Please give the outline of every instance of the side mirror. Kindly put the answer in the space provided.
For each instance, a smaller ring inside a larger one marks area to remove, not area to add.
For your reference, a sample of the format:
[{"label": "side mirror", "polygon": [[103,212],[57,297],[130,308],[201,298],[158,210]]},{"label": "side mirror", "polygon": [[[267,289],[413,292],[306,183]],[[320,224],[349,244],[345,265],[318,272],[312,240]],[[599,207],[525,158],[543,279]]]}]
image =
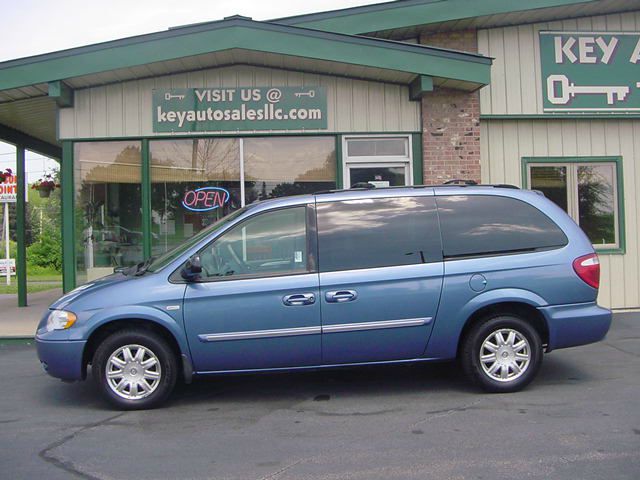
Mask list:
[{"label": "side mirror", "polygon": [[185,264],[181,271],[181,277],[187,281],[194,281],[197,277],[202,271],[202,267],[201,260],[200,256],[196,254],[191,257]]}]

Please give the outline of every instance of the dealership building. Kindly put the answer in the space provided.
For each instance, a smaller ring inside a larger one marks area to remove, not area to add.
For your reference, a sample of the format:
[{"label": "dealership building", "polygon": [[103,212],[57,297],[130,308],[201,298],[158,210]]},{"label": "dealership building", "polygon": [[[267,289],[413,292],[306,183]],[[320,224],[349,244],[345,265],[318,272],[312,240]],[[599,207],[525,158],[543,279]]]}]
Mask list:
[{"label": "dealership building", "polygon": [[[366,182],[379,186],[431,184],[465,180],[538,189],[564,209],[587,233],[601,257],[602,277],[599,302],[615,308],[640,308],[638,233],[640,209],[640,0],[531,0],[523,3],[506,0],[406,0],[265,21],[240,16],[0,63],[0,140],[17,145],[18,177],[24,178],[24,152],[26,148],[61,160],[64,290],[164,252],[236,208],[261,199],[340,188]],[[25,273],[24,226],[24,184],[18,184],[18,271]],[[26,301],[24,273],[21,282],[21,302]]]}]

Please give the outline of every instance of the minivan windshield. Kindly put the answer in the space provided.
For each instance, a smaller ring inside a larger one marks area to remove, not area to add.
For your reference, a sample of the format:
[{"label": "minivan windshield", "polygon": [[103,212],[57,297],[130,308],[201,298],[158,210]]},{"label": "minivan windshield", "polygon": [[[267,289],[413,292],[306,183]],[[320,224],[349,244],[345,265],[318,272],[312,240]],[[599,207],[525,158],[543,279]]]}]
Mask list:
[{"label": "minivan windshield", "polygon": [[249,207],[248,206],[240,209],[221,219],[209,226],[205,228],[189,239],[173,248],[152,261],[146,271],[151,272],[157,271],[166,266],[201,241],[201,240],[230,222],[245,212],[246,212]]}]

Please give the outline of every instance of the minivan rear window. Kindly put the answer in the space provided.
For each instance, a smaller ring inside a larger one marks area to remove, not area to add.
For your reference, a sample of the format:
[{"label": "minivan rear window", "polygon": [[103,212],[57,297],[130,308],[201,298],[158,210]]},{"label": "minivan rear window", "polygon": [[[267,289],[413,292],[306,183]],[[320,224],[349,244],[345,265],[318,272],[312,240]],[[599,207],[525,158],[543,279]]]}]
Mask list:
[{"label": "minivan rear window", "polygon": [[443,254],[445,259],[474,256],[522,252],[561,247],[568,243],[566,235],[552,220],[532,205],[513,198],[496,196],[468,195],[437,196],[437,202],[443,241]]},{"label": "minivan rear window", "polygon": [[441,242],[438,227],[434,197],[422,196],[410,197],[357,199],[345,201],[321,203],[317,204],[318,241],[320,272],[348,270],[434,262],[442,260]]}]

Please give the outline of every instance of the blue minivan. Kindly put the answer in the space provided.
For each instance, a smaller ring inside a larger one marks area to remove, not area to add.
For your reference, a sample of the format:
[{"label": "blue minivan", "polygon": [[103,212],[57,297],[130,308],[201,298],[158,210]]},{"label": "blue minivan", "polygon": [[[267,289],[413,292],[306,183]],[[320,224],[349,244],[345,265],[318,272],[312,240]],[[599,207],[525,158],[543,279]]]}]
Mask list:
[{"label": "blue minivan", "polygon": [[156,407],[168,397],[178,380],[189,383],[196,375],[276,371],[458,359],[469,377],[487,392],[511,392],[523,388],[537,375],[544,352],[602,340],[611,325],[611,312],[596,303],[599,281],[599,261],[588,238],[564,211],[536,192],[501,185],[384,188],[335,191],[270,200],[246,206],[214,224],[162,256],[79,287],[54,302],[39,323],[36,339],[39,360],[50,375],[66,380],[85,380],[89,366],[99,391],[121,410]]}]

